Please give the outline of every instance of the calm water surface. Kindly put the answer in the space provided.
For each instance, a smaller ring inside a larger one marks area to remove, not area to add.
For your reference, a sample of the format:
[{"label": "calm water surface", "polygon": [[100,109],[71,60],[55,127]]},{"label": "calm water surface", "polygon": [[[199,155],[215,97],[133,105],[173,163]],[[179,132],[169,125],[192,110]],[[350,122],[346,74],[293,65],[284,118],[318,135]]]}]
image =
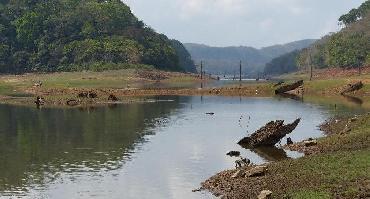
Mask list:
[{"label": "calm water surface", "polygon": [[[322,135],[317,126],[334,113],[331,107],[303,103],[288,99],[221,97],[154,97],[144,103],[85,109],[43,109],[39,110],[34,108],[0,105],[0,198],[121,198],[134,199],[157,198],[213,198],[209,193],[194,193],[190,191],[199,187],[199,183],[221,170],[232,168],[234,160],[224,154],[230,150],[239,150],[255,164],[289,158],[300,157],[298,153],[285,151],[277,147],[252,150],[242,149],[236,142],[271,120],[283,119],[290,123],[298,117],[302,118],[301,124],[290,136],[295,141]],[[213,116],[204,114],[208,112],[215,112]],[[342,112],[349,112],[344,108]]]}]

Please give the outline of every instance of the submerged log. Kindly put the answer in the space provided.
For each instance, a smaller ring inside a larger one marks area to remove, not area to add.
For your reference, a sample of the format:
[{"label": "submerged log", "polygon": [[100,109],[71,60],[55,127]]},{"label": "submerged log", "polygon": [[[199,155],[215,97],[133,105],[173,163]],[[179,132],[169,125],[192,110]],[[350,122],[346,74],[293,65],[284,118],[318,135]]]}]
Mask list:
[{"label": "submerged log", "polygon": [[304,81],[302,80],[296,82],[294,82],[296,83],[284,85],[275,90],[275,94],[280,94],[285,93],[289,91],[294,90],[303,85]]},{"label": "submerged log", "polygon": [[297,126],[300,122],[300,118],[291,123],[291,124],[284,125],[284,120],[282,120],[272,121],[266,124],[265,126],[258,130],[249,137],[246,137],[239,141],[238,144],[244,146],[242,147],[251,148],[255,148],[261,146],[273,146],[278,143],[281,139],[292,132]]},{"label": "submerged log", "polygon": [[341,95],[343,95],[347,93],[353,92],[359,90],[363,88],[363,84],[360,80],[360,82],[358,82],[354,84],[349,84],[343,88],[343,89],[341,93]]}]

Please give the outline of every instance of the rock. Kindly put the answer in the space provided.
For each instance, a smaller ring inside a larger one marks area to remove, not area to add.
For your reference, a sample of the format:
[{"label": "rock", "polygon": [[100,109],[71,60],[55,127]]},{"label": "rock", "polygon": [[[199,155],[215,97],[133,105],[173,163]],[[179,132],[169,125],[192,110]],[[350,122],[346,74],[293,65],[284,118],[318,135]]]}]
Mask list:
[{"label": "rock", "polygon": [[261,191],[262,192],[258,195],[257,199],[267,199],[271,198],[272,194],[272,191],[268,190],[265,190]]},{"label": "rock", "polygon": [[349,122],[354,122],[358,120],[355,116],[354,118],[349,119]]},{"label": "rock", "polygon": [[76,106],[80,103],[76,100],[72,99],[73,100],[69,100],[65,103],[69,106]]},{"label": "rock", "polygon": [[89,92],[88,94],[88,98],[93,98],[91,99],[96,98],[97,98],[97,94],[94,92]]},{"label": "rock", "polygon": [[88,92],[82,91],[84,92],[80,92],[77,97],[82,98],[88,98]]},{"label": "rock", "polygon": [[231,151],[226,154],[227,155],[232,157],[236,157],[240,156],[240,152],[238,151]]},{"label": "rock", "polygon": [[289,145],[294,144],[291,138],[289,138],[291,137],[287,138],[287,145]]},{"label": "rock", "polygon": [[118,99],[115,95],[111,94],[110,96],[109,94],[108,100],[111,101],[118,101]]},{"label": "rock", "polygon": [[299,118],[292,123],[290,124],[284,125],[284,121],[282,120],[272,121],[266,124],[265,126],[258,130],[249,137],[246,137],[239,141],[238,144],[241,145],[246,148],[254,148],[262,146],[273,146],[276,144],[284,137],[295,129],[299,123],[301,119]]},{"label": "rock", "polygon": [[307,147],[313,146],[317,145],[317,140],[307,140],[302,143]]},{"label": "rock", "polygon": [[39,106],[44,105],[45,101],[44,98],[37,96],[35,102],[36,105]]},{"label": "rock", "polygon": [[245,171],[241,170],[237,170],[231,177],[232,178],[240,178],[245,176]]},{"label": "rock", "polygon": [[203,190],[203,188],[200,188],[192,190],[192,192],[199,192]]},{"label": "rock", "polygon": [[34,82],[34,87],[41,87],[42,86],[42,82],[40,81],[35,83]]},{"label": "rock", "polygon": [[236,163],[235,167],[237,168],[246,167],[244,166],[248,166],[252,163],[251,162],[249,159],[245,158],[242,158],[241,156],[241,158],[235,161],[235,165]]},{"label": "rock", "polygon": [[257,166],[251,169],[246,172],[246,177],[254,177],[261,176],[265,175],[265,174],[267,170],[267,166]]}]

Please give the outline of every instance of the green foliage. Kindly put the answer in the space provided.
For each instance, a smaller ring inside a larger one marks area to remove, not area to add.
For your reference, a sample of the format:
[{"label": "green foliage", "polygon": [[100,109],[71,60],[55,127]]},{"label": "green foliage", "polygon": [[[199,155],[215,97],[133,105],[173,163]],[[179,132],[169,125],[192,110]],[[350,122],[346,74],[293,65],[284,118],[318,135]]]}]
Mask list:
[{"label": "green foliage", "polygon": [[2,44],[0,48],[0,71],[17,73],[35,71],[80,70],[97,70],[99,64],[106,69],[125,67],[137,64],[152,65],[158,69],[177,70],[183,70],[180,65],[184,68],[186,64],[180,62],[189,60],[179,58],[185,53],[178,51],[172,46],[172,42],[165,35],[159,34],[149,28],[132,14],[130,8],[119,0],[83,0],[79,1],[71,0],[51,0],[47,1],[39,0],[16,0],[2,2],[0,18],[0,40]]},{"label": "green foliage", "polygon": [[306,69],[311,65],[315,68],[338,67],[358,67],[370,64],[370,12],[367,11],[370,9],[370,1],[368,0],[357,9],[351,10],[348,14],[344,15],[339,19],[341,22],[346,24],[346,27],[337,33],[326,36],[309,47],[301,51],[300,55],[298,57],[298,67],[301,69]]},{"label": "green foliage", "polygon": [[326,47],[328,55],[328,64],[332,66],[351,67],[356,67],[364,65],[366,61],[366,57],[369,55],[370,49],[370,37],[366,37],[363,33],[348,33],[350,34],[343,33],[339,33],[332,36],[329,41]]},{"label": "green foliage", "polygon": [[297,62],[297,58],[299,54],[299,51],[293,51],[293,52],[283,55],[272,60],[271,62],[267,63],[265,68],[264,71],[265,74],[281,74],[286,73],[293,72],[298,70]]},{"label": "green foliage", "polygon": [[362,18],[366,16],[366,15],[370,9],[370,0],[368,0],[362,4],[359,8],[350,10],[350,12],[344,15],[343,15],[339,18],[339,22],[347,26],[348,25],[356,22]]},{"label": "green foliage", "polygon": [[15,21],[15,25],[17,33],[17,37],[18,41],[26,46],[33,46],[35,42],[35,41],[42,32],[42,18],[38,13],[34,12],[30,12],[25,14],[20,18],[19,18]]},{"label": "green foliage", "polygon": [[171,40],[171,44],[172,46],[176,51],[179,56],[179,59],[180,67],[186,71],[187,72],[196,72],[196,67],[192,59],[190,54],[186,49],[182,43],[176,40]]}]

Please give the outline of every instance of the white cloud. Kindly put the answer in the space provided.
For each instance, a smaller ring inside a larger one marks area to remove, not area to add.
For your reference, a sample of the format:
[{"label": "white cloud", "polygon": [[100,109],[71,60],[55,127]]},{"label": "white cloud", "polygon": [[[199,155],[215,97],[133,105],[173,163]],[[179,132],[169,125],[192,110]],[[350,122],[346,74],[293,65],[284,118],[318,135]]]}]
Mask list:
[{"label": "white cloud", "polygon": [[129,4],[135,14],[147,24],[156,30],[184,42],[195,42],[218,46],[237,45],[247,45],[259,47],[301,39],[310,38],[315,38],[322,36],[323,32],[329,32],[337,30],[337,20],[340,15],[361,4],[363,0],[281,0],[154,0],[122,0]]}]

